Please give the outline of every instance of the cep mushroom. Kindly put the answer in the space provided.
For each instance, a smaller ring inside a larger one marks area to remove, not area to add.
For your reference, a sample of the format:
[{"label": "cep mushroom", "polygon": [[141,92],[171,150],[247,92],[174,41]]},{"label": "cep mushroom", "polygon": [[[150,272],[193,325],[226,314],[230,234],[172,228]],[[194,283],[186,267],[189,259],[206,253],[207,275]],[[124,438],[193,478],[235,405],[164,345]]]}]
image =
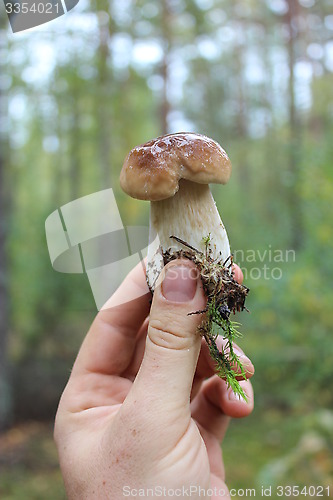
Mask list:
[{"label": "cep mushroom", "polygon": [[182,242],[169,239],[173,235],[199,250],[203,252],[205,245],[203,238],[210,235],[210,249],[212,258],[226,260],[231,253],[227,234],[217,209],[208,184],[213,183],[224,184],[228,182],[231,172],[231,163],[226,153],[218,143],[206,136],[194,133],[177,133],[159,137],[132,149],[126,158],[120,176],[120,183],[123,190],[134,198],[151,201],[149,240],[147,270],[147,281],[152,292],[158,277],[164,266],[163,255],[172,247],[173,252],[182,249]]},{"label": "cep mushroom", "polygon": [[[121,186],[126,193],[135,198],[151,201],[150,224],[147,269],[147,282],[153,294],[156,282],[165,264],[175,258],[190,258],[199,269],[204,292],[207,298],[206,309],[188,314],[205,314],[198,330],[206,341],[210,353],[216,364],[216,372],[239,395],[246,400],[246,396],[236,377],[246,378],[246,374],[239,358],[233,348],[233,340],[239,334],[235,324],[230,319],[230,313],[246,309],[245,302],[249,289],[236,281],[230,272],[232,262],[227,234],[218,212],[208,184],[213,183],[225,184],[229,179],[231,172],[231,164],[227,155],[219,144],[205,136],[192,133],[178,133],[157,138],[133,149],[126,158],[120,176]],[[216,343],[216,326],[226,340],[221,352]]]}]

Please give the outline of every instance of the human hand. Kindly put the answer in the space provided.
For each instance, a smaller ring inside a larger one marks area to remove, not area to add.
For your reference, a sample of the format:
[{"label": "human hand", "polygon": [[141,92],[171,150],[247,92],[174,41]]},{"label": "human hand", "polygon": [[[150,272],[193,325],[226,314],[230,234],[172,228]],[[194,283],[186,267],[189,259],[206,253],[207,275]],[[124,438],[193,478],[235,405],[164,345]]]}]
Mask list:
[{"label": "human hand", "polygon": [[[68,499],[106,499],[111,500],[142,495],[153,498],[159,497],[186,496],[185,491],[193,498],[203,497],[203,490],[216,492],[211,498],[229,498],[224,479],[224,470],[220,445],[231,417],[244,417],[253,409],[253,391],[249,380],[239,381],[248,398],[248,403],[234,395],[223,380],[214,374],[214,364],[209,355],[208,349],[196,330],[203,316],[187,314],[205,308],[205,300],[200,279],[192,262],[188,260],[177,260],[167,264],[164,282],[156,288],[150,310],[150,295],[146,287],[143,269],[140,264],[132,271],[95,319],[82,345],[59,405],[55,426],[55,436]],[[254,371],[253,365],[235,345],[249,379]],[[138,298],[130,301],[131,290],[144,290]],[[242,274],[239,268],[235,268],[236,279],[241,282]]]}]

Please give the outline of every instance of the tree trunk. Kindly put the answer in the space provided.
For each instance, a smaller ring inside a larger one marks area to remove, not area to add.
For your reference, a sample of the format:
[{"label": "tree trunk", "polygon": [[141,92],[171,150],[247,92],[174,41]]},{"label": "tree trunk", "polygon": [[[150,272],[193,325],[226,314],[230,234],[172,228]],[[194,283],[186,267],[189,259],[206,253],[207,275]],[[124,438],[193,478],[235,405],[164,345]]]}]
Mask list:
[{"label": "tree trunk", "polygon": [[[8,188],[5,177],[5,168],[8,158],[7,140],[0,132],[0,432],[8,426],[11,413],[10,383],[9,376],[8,351],[7,347],[8,343],[9,321],[9,306],[8,283],[8,266],[6,250],[6,243],[8,231],[9,217],[9,203]],[[6,105],[4,96],[0,91],[0,121],[3,123],[6,109]],[[0,29],[0,41],[5,36]],[[0,71],[4,68],[0,66]]]},{"label": "tree trunk", "polygon": [[73,125],[72,127],[70,141],[70,161],[69,176],[70,190],[69,188],[70,196],[70,200],[76,200],[80,195],[81,188],[80,169],[80,126],[80,112],[79,108],[80,104],[79,87],[73,89],[72,102],[73,107],[72,112]]},{"label": "tree trunk", "polygon": [[[236,129],[238,148],[241,154],[239,155],[238,162],[239,176],[240,184],[242,188],[244,197],[247,197],[251,187],[251,177],[249,169],[248,156],[248,146],[247,139],[248,135],[247,124],[249,120],[247,108],[250,104],[249,96],[246,96],[246,84],[244,74],[244,49],[243,45],[239,44],[235,48],[234,53],[236,70],[235,79],[236,92],[238,104],[238,112],[236,120]],[[244,21],[243,30],[246,31],[246,25]]]},{"label": "tree trunk", "polygon": [[164,46],[163,57],[161,68],[161,76],[163,80],[163,86],[161,103],[160,108],[160,112],[161,134],[164,135],[169,132],[168,121],[168,116],[170,112],[170,105],[168,97],[169,71],[169,55],[171,43],[171,35],[170,31],[171,23],[171,14],[169,4],[169,0],[162,0],[162,18],[161,22],[163,41]]},{"label": "tree trunk", "polygon": [[301,159],[300,155],[301,143],[301,128],[297,112],[295,100],[295,73],[294,73],[296,54],[297,20],[299,6],[297,0],[288,0],[289,11],[286,15],[286,20],[289,34],[288,47],[288,58],[290,75],[289,76],[289,85],[288,89],[289,99],[289,158],[288,163],[289,169],[290,183],[288,197],[291,226],[291,240],[290,238],[291,247],[296,250],[302,247],[304,239],[304,232],[302,206],[302,200],[299,192]]},{"label": "tree trunk", "polygon": [[106,1],[104,5],[99,4],[99,9],[105,12],[105,16],[100,14],[99,21],[99,43],[97,60],[98,76],[98,95],[96,96],[97,102],[98,130],[98,142],[101,177],[101,189],[105,189],[111,187],[112,180],[111,177],[111,160],[110,156],[111,150],[110,143],[112,139],[111,121],[110,117],[111,107],[107,105],[112,91],[112,82],[111,82],[108,64],[109,50],[109,42],[111,35],[111,21],[107,18],[108,4]]}]

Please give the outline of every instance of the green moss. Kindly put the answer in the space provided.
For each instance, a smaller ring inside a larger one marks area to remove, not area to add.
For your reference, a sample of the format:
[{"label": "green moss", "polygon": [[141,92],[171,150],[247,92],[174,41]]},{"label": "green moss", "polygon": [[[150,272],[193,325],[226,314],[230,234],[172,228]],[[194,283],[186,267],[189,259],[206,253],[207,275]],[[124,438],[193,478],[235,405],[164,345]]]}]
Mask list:
[{"label": "green moss", "polygon": [[[241,362],[234,351],[233,345],[234,339],[241,335],[238,329],[240,324],[229,319],[231,314],[246,309],[245,300],[249,290],[246,286],[239,284],[234,278],[231,271],[232,265],[232,255],[226,260],[212,258],[211,239],[210,234],[202,239],[205,245],[205,251],[201,252],[176,236],[170,236],[184,246],[184,250],[179,250],[175,252],[168,250],[164,253],[164,263],[166,264],[172,260],[180,258],[186,258],[192,260],[199,270],[205,294],[207,298],[207,307],[203,310],[190,313],[204,315],[202,322],[198,328],[200,333],[206,341],[210,354],[216,365],[216,373],[227,382],[228,387],[231,387],[234,393],[238,394],[247,401],[246,395],[241,387],[238,379],[246,379],[246,374]],[[217,347],[216,339],[220,334],[225,341],[221,350]]]}]

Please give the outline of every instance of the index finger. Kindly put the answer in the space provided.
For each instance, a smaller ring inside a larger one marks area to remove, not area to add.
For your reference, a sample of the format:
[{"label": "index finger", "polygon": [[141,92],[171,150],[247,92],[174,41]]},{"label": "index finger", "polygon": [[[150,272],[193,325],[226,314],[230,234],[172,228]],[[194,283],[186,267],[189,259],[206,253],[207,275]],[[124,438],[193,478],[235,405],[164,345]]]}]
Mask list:
[{"label": "index finger", "polygon": [[151,295],[147,286],[143,261],[130,272],[117,290],[97,315],[81,347],[73,368],[73,375],[89,372],[111,375],[119,375],[126,369],[132,358],[135,346],[136,336],[143,322],[149,313]]},{"label": "index finger", "polygon": [[243,273],[241,269],[237,264],[233,264],[232,269],[235,280],[240,284],[242,284],[244,278]]}]

